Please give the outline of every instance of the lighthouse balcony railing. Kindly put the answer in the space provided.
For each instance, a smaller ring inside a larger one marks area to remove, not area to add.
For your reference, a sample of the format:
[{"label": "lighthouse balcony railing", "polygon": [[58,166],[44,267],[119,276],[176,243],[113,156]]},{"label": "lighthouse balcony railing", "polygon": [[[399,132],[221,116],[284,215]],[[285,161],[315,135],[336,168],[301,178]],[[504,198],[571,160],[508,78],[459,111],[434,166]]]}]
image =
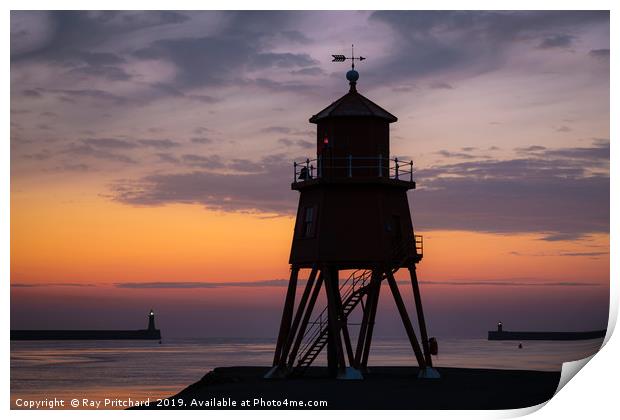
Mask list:
[{"label": "lighthouse balcony railing", "polygon": [[392,257],[394,261],[400,261],[409,257],[413,253],[418,261],[423,258],[424,251],[423,240],[423,236],[414,234],[411,238],[400,243],[393,248],[393,253]]},{"label": "lighthouse balcony railing", "polygon": [[412,160],[407,161],[397,157],[391,158],[385,158],[381,156],[363,157],[349,155],[346,157],[334,157],[309,159],[299,162],[293,161],[293,183],[308,181],[315,179],[334,177],[340,177],[353,178],[362,177],[366,178],[371,177],[385,178],[413,182],[415,169]]},{"label": "lighthouse balcony railing", "polygon": [[421,235],[414,235],[414,237],[416,253],[420,258],[422,257],[424,252],[423,241],[423,236]]}]

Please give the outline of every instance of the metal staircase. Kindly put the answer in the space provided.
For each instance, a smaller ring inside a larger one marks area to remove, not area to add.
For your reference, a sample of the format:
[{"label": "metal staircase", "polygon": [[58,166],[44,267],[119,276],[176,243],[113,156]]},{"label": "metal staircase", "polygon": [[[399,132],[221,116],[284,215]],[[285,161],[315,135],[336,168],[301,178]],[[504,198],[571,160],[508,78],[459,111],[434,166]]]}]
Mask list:
[{"label": "metal staircase", "polygon": [[[304,343],[298,353],[300,356],[293,371],[295,375],[302,374],[314,361],[326,345],[328,341],[328,335],[329,328],[327,320],[328,309],[327,305],[312,323],[310,323],[311,327],[307,330],[303,337]],[[342,310],[345,320],[362,300],[368,290],[372,276],[372,270],[364,269],[359,269],[352,272],[344,283],[339,288],[342,299]],[[392,274],[396,273],[409,257],[405,251],[408,247],[413,245],[416,250],[417,260],[421,259],[422,255],[422,237],[416,234],[411,241],[404,243],[398,248],[394,254],[396,258],[400,257],[401,260],[391,268]],[[383,281],[387,276],[384,272],[379,281]]]},{"label": "metal staircase", "polygon": [[[300,355],[294,373],[303,373],[312,363],[320,353],[327,343],[328,339],[327,307],[325,307],[315,320],[311,323],[312,327],[310,327],[304,335],[305,343],[299,352]],[[360,270],[353,271],[344,283],[340,287],[340,293],[342,297],[342,308],[345,318],[350,314],[361,301],[368,287],[372,274],[372,270]]]}]

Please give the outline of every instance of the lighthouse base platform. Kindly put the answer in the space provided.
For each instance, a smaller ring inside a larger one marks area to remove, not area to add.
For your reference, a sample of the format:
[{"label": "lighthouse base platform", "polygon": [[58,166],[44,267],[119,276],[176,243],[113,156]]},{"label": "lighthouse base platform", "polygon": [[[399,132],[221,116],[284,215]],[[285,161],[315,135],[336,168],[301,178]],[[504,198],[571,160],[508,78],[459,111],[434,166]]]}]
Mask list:
[{"label": "lighthouse base platform", "polygon": [[[303,378],[267,379],[262,378],[270,367],[231,367],[217,368],[207,374],[200,380],[169,399],[182,399],[183,406],[171,406],[162,408],[211,409],[425,409],[512,409],[529,407],[548,401],[554,394],[559,383],[561,365],[556,372],[452,368],[436,368],[441,378],[430,380],[419,378],[420,370],[414,367],[369,367],[362,380],[346,381],[328,377],[327,368],[310,367]],[[307,406],[308,401],[325,401],[325,405]]]}]

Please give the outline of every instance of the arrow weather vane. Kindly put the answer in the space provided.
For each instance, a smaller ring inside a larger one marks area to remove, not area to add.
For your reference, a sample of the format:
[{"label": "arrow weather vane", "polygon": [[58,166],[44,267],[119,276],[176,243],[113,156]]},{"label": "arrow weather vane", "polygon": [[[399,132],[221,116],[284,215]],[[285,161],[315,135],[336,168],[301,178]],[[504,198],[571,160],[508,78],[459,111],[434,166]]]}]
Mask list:
[{"label": "arrow weather vane", "polygon": [[354,64],[355,60],[361,61],[366,59],[367,58],[361,56],[357,57],[354,56],[354,46],[352,43],[352,52],[351,57],[347,57],[344,55],[339,54],[337,55],[332,55],[333,59],[332,62],[343,62],[346,60],[351,60],[352,70],[353,68],[354,70],[355,66]]}]

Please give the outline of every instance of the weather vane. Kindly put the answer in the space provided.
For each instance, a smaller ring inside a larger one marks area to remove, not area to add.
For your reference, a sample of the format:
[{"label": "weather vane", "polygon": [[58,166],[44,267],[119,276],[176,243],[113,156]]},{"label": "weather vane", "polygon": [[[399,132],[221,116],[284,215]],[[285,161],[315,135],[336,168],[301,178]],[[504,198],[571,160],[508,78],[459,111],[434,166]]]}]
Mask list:
[{"label": "weather vane", "polygon": [[356,59],[357,60],[361,61],[366,59],[367,58],[361,56],[357,57],[354,56],[354,46],[352,43],[352,52],[351,57],[347,57],[344,55],[332,55],[333,59],[332,62],[343,62],[346,60],[351,60],[352,69],[356,68],[355,67],[354,63]]}]

